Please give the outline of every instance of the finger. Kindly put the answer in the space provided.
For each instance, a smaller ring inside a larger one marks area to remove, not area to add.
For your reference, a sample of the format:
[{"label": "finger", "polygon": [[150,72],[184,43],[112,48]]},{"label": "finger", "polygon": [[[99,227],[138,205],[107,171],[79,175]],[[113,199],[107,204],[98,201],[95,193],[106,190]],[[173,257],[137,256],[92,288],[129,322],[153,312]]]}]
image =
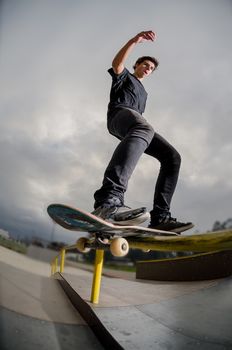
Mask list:
[{"label": "finger", "polygon": [[155,33],[154,32],[150,30],[151,31],[145,31],[141,33],[143,33],[143,37],[146,37],[147,39],[154,40],[155,38]]},{"label": "finger", "polygon": [[143,38],[147,40],[151,40],[154,41],[155,37],[155,35],[151,33],[144,33],[143,36]]},{"label": "finger", "polygon": [[147,31],[143,31],[142,33],[154,35],[156,34],[151,30]]}]

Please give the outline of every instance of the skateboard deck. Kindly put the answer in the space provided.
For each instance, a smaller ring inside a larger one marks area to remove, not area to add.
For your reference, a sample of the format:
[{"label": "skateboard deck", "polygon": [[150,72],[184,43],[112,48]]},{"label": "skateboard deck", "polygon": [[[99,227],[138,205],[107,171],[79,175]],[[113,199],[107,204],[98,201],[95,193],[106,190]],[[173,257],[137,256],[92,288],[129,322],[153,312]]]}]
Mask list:
[{"label": "skateboard deck", "polygon": [[86,252],[92,249],[110,249],[113,255],[118,256],[125,256],[130,248],[139,249],[146,251],[152,250],[163,251],[171,251],[210,252],[220,250],[232,250],[232,229],[215,232],[209,232],[200,234],[182,235],[181,236],[173,232],[151,229],[139,226],[123,226],[115,225],[83,210],[77,209],[61,204],[51,204],[47,210],[50,217],[57,223],[68,230],[85,232],[90,233],[90,237],[81,237],[77,242],[77,249],[82,252]]},{"label": "skateboard deck", "polygon": [[82,252],[87,252],[91,249],[110,249],[113,255],[118,256],[125,256],[129,250],[129,245],[126,238],[131,237],[137,238],[141,237],[170,236],[176,236],[177,234],[173,232],[151,229],[142,226],[126,225],[116,225],[92,214],[80,209],[60,204],[52,204],[48,206],[47,211],[49,215],[56,223],[69,230],[74,231],[82,231],[90,234],[90,238],[83,237],[77,240],[77,249]]},{"label": "skateboard deck", "polygon": [[115,236],[125,237],[132,236],[171,236],[176,236],[177,234],[173,232],[151,229],[145,227],[132,225],[116,225],[112,223],[94,215],[83,210],[78,208],[74,208],[66,205],[60,204],[50,204],[47,209],[49,215],[56,223],[69,230],[76,231],[82,231],[96,234],[100,235],[104,237]]}]

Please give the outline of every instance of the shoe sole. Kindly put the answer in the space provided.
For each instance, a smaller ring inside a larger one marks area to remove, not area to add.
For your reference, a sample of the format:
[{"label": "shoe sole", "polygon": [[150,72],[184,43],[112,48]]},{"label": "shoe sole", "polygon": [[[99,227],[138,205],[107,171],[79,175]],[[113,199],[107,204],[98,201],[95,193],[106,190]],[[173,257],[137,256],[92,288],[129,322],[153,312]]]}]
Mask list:
[{"label": "shoe sole", "polygon": [[190,223],[188,224],[187,224],[184,226],[182,226],[178,228],[170,230],[171,232],[180,233],[181,233],[194,227],[194,224]]}]

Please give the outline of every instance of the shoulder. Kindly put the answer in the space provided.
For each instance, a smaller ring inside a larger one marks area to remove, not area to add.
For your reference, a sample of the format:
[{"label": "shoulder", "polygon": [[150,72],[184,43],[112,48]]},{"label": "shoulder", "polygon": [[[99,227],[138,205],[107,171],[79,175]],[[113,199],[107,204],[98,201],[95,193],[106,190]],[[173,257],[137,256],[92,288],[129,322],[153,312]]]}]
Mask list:
[{"label": "shoulder", "polygon": [[108,72],[112,77],[113,79],[117,80],[121,80],[128,76],[129,74],[130,76],[130,73],[127,68],[124,68],[122,72],[120,74],[116,74],[113,69],[112,66],[109,70],[108,68]]}]

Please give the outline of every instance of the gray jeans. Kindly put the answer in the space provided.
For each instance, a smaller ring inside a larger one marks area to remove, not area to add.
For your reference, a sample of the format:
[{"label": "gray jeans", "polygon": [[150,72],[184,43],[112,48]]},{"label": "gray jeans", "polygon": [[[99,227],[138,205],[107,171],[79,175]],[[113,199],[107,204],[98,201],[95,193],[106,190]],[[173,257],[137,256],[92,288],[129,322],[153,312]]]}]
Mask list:
[{"label": "gray jeans", "polygon": [[177,183],[181,160],[180,156],[173,146],[168,143],[165,139],[155,132],[152,127],[146,120],[146,119],[137,112],[131,109],[121,108],[112,116],[108,116],[108,128],[109,132],[120,140],[105,171],[102,187],[94,193],[95,203],[95,208],[106,202],[111,198],[117,198],[122,205],[124,202],[124,194],[127,188],[129,180],[141,155],[145,153],[157,159],[160,163],[160,171],[156,182],[153,205],[151,216],[163,216],[169,213],[171,201]]}]

